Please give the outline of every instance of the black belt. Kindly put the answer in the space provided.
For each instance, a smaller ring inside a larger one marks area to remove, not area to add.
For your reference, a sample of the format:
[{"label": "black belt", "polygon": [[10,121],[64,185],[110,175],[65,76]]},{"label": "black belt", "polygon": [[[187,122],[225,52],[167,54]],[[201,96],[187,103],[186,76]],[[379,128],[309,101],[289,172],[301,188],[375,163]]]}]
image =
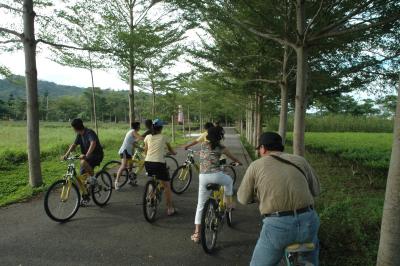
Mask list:
[{"label": "black belt", "polygon": [[289,216],[293,216],[296,214],[300,214],[313,210],[313,206],[311,205],[308,206],[300,209],[299,209],[292,211],[286,211],[276,212],[268,214],[265,214],[261,215],[265,218],[268,217],[276,217]]}]

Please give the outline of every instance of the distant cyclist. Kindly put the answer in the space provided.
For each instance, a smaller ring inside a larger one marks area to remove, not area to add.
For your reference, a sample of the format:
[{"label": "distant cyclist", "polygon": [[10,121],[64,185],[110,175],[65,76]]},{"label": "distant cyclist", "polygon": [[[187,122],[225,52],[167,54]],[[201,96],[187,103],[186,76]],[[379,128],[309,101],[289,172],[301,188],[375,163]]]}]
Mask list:
[{"label": "distant cyclist", "polygon": [[[81,150],[80,161],[80,173],[82,174],[86,173],[90,175],[88,179],[89,183],[93,184],[96,182],[96,178],[94,176],[94,171],[93,171],[96,166],[99,166],[102,161],[104,156],[103,149],[101,145],[98,137],[96,133],[92,130],[84,126],[83,121],[79,118],[75,118],[71,123],[71,125],[77,135],[75,140],[73,144],[71,144],[65,155],[62,158],[65,160],[69,155],[79,145]],[[83,195],[82,205],[86,205],[89,200],[89,195]]]},{"label": "distant cyclist", "polygon": [[185,146],[184,147],[185,151],[186,150],[195,145],[199,143],[202,143],[207,141],[207,137],[206,139],[208,133],[208,129],[209,129],[215,126],[212,124],[214,123],[209,122],[205,123],[204,128],[205,131],[195,140]]},{"label": "distant cyclist", "polygon": [[220,184],[224,186],[225,198],[228,208],[233,208],[233,202],[232,198],[233,192],[233,179],[222,171],[220,165],[220,158],[222,154],[224,154],[234,161],[240,164],[240,161],[233,156],[226,147],[225,147],[220,143],[222,138],[219,130],[215,127],[208,128],[207,141],[201,144],[200,157],[200,167],[199,184],[198,201],[195,219],[195,231],[191,238],[193,242],[199,242],[200,238],[201,222],[201,218],[205,203],[211,192],[207,188],[207,184],[212,183]]},{"label": "distant cyclist", "polygon": [[170,216],[176,214],[176,210],[173,205],[172,198],[172,192],[170,182],[170,178],[165,159],[165,149],[167,149],[171,154],[176,155],[176,153],[168,141],[167,137],[164,135],[162,133],[164,122],[158,119],[155,119],[152,124],[152,134],[146,136],[144,140],[145,145],[144,150],[146,155],[145,160],[145,168],[149,176],[155,176],[159,180],[161,180],[165,190],[166,203],[167,207],[167,215]]},{"label": "distant cyclist", "polygon": [[119,150],[119,154],[121,159],[121,165],[119,169],[118,170],[117,175],[115,181],[115,190],[119,190],[120,189],[119,184],[118,182],[123,170],[127,168],[127,166],[128,160],[132,158],[133,152],[133,147],[135,143],[139,140],[143,140],[144,139],[141,135],[137,134],[140,129],[140,123],[138,122],[133,122],[131,125],[131,129],[127,132],[123,142],[122,145]]},{"label": "distant cyclist", "polygon": [[142,135],[143,138],[147,137],[146,136],[151,134],[152,132],[152,125],[153,121],[149,119],[147,119],[146,121],[145,119],[144,125],[145,123],[146,130]]}]

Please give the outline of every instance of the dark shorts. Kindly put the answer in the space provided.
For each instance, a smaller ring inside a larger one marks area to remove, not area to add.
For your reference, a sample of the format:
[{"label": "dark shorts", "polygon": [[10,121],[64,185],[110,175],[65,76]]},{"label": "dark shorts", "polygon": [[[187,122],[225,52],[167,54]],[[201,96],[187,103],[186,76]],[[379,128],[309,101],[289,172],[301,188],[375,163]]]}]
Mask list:
[{"label": "dark shorts", "polygon": [[150,162],[146,161],[145,164],[145,168],[148,175],[149,176],[155,176],[157,179],[165,181],[169,181],[170,179],[169,172],[167,168],[166,163],[154,162]]},{"label": "dark shorts", "polygon": [[132,159],[132,155],[128,153],[126,149],[122,152],[124,153],[120,153],[120,158],[123,159],[123,158],[128,159]]}]

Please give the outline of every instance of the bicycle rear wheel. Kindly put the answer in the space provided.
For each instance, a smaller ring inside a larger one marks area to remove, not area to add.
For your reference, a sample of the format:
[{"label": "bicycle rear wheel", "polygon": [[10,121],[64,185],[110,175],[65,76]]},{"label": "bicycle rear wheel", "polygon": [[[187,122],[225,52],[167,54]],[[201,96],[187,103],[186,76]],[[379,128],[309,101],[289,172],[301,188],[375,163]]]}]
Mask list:
[{"label": "bicycle rear wheel", "polygon": [[58,180],[51,185],[47,191],[45,195],[44,201],[44,205],[45,211],[49,218],[55,221],[60,222],[65,222],[72,218],[76,213],[80,206],[80,201],[81,197],[78,189],[76,185],[71,181],[62,180]]},{"label": "bicycle rear wheel", "polygon": [[227,175],[228,175],[232,178],[233,182],[233,185],[235,185],[236,179],[236,172],[233,166],[227,165],[226,164],[223,168],[223,172]]},{"label": "bicycle rear wheel", "polygon": [[145,219],[150,223],[154,223],[156,215],[158,206],[157,191],[156,187],[157,187],[156,183],[152,180],[151,180],[146,183],[144,192],[143,197],[143,211]]},{"label": "bicycle rear wheel", "polygon": [[107,204],[111,197],[112,191],[112,180],[110,175],[105,171],[101,171],[97,173],[96,174],[96,184],[92,186],[91,191],[92,197],[95,204],[101,207],[105,206]]},{"label": "bicycle rear wheel", "polygon": [[171,180],[171,187],[172,191],[176,194],[181,194],[185,192],[188,188],[191,182],[192,178],[192,170],[190,166],[186,165],[181,165],[183,166],[178,167],[173,174]]},{"label": "bicycle rear wheel", "polygon": [[218,218],[216,213],[217,207],[217,203],[212,199],[208,199],[205,204],[202,215],[201,222],[201,243],[204,251],[209,254],[213,252],[216,245],[218,229]]},{"label": "bicycle rear wheel", "polygon": [[172,175],[178,167],[178,161],[173,157],[169,155],[166,155],[165,158],[166,163],[168,171],[169,171],[170,176],[172,176]]}]

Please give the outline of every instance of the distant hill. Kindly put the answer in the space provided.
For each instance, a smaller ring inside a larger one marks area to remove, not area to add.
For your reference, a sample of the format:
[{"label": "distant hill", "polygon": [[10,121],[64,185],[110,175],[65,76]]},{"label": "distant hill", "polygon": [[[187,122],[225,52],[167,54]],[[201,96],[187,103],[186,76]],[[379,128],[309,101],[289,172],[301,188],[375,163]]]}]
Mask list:
[{"label": "distant hill", "polygon": [[[56,98],[67,95],[74,96],[78,96],[82,94],[85,88],[73,86],[61,85],[57,84],[53,82],[39,80],[38,83],[39,95],[42,96],[47,90],[49,94],[49,98]],[[18,97],[25,98],[25,78],[21,76],[14,76],[8,79],[0,79],[0,99],[4,100],[8,99],[11,93],[15,96],[13,97]]]}]

